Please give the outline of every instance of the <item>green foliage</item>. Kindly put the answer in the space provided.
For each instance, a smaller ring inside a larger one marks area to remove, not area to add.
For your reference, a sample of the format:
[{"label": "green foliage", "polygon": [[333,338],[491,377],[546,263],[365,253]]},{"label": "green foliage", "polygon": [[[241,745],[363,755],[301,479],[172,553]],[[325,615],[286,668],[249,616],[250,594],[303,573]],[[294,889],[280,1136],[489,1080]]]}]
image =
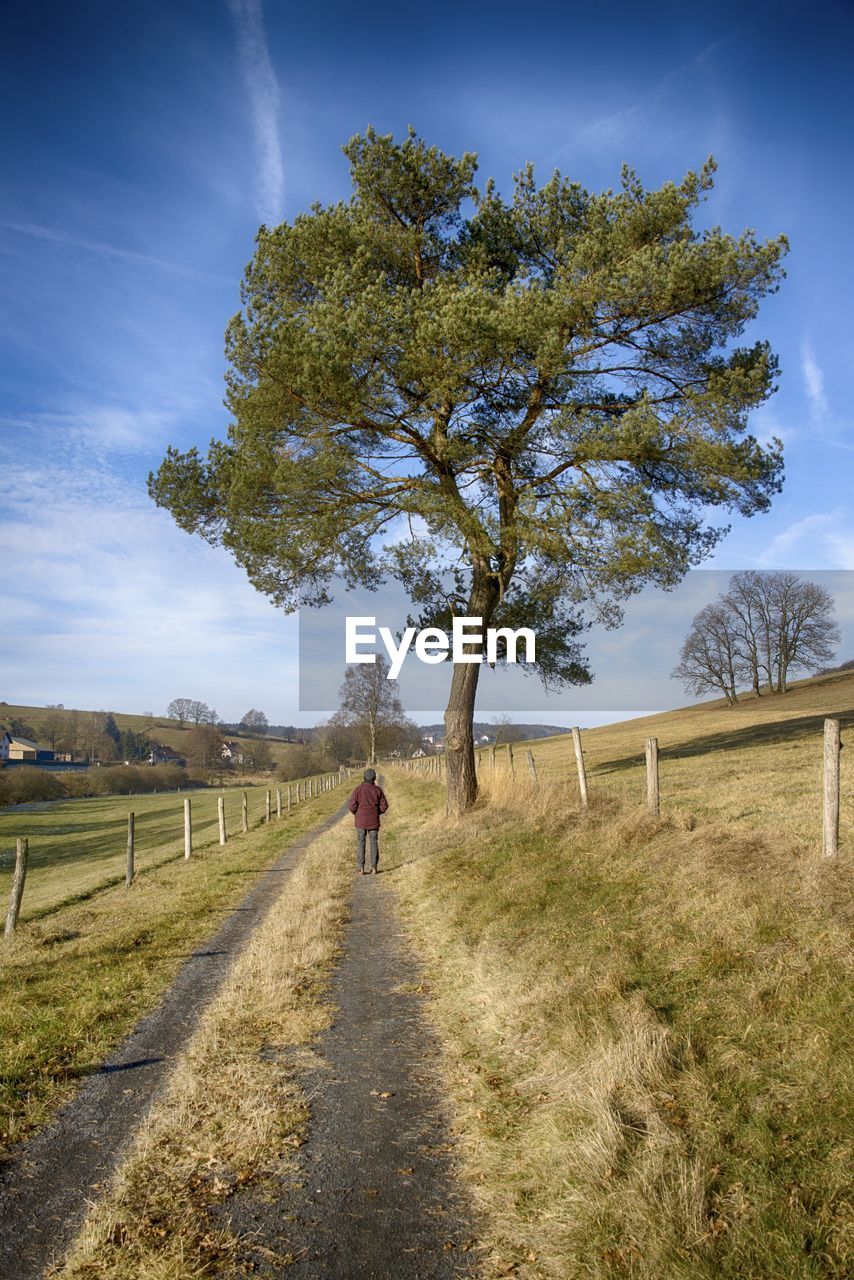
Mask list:
[{"label": "green foliage", "polygon": [[[650,191],[627,169],[617,191],[593,193],[557,172],[540,187],[529,165],[517,176],[511,199],[475,186],[476,157],[449,158],[411,132],[401,144],[370,129],[345,146],[354,186],[351,199],[261,231],[243,284],[242,307],[227,329],[229,427],[227,441],[213,441],[207,456],[171,449],[150,484],[151,495],[184,527],[230,549],[255,586],[287,610],[327,601],[334,579],[374,586],[388,573],[403,579],[427,618],[468,609],[494,622],[536,616],[544,631],[537,654],[552,681],[586,679],[577,644],[580,607],[596,592],[611,603],[649,582],[670,586],[711,551],[724,529],[706,526],[709,509],[762,512],[781,485],[781,445],[762,445],[747,430],[748,416],[773,390],[777,361],[764,342],[741,348],[736,342],[781,278],[785,240],[695,230],[691,220],[712,183],[714,164]],[[449,598],[446,571],[459,565]]]}]

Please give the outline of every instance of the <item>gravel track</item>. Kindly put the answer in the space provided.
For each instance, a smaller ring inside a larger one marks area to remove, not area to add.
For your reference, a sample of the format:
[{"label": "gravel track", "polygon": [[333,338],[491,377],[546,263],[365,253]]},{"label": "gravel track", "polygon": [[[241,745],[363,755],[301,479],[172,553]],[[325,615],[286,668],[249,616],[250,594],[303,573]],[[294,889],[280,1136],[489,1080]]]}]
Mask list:
[{"label": "gravel track", "polygon": [[[252,1275],[300,1280],[446,1280],[475,1274],[476,1254],[466,1250],[474,1231],[471,1208],[455,1178],[452,1141],[442,1103],[438,1047],[424,1012],[418,967],[401,929],[394,895],[379,876],[355,877],[352,916],[342,958],[333,981],[334,1023],[317,1044],[317,1063],[300,1080],[311,1102],[308,1141],[277,1187],[245,1188],[230,1199],[226,1215],[233,1230],[256,1239]],[[293,1259],[284,1272],[276,1258]]]},{"label": "gravel track", "polygon": [[268,912],[304,848],[341,818],[343,808],[295,840],[225,921],[215,935],[191,954],[159,1007],[144,1018],[47,1127],[8,1154],[0,1165],[0,1280],[38,1280],[53,1260],[60,1258],[79,1229],[89,1204],[109,1179],[198,1023],[199,1016],[219,989],[237,953]]}]

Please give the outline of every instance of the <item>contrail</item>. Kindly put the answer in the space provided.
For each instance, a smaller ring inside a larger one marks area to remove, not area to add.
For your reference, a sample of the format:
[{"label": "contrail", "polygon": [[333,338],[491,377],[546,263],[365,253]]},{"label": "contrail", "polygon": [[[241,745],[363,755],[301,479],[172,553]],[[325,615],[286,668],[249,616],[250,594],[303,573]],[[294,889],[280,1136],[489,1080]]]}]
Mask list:
[{"label": "contrail", "polygon": [[278,117],[280,102],[279,88],[271,62],[265,33],[261,0],[229,0],[237,34],[239,58],[253,113],[256,138],[260,154],[260,170],[257,193],[257,209],[262,221],[274,226],[281,220],[284,200],[284,175],[279,138]]},{"label": "contrail", "polygon": [[180,275],[195,279],[231,283],[230,278],[159,258],[155,256],[99,241],[76,236],[63,230],[30,223],[19,223],[8,221],[0,221],[0,231],[7,231],[89,252],[100,254],[161,271]]}]

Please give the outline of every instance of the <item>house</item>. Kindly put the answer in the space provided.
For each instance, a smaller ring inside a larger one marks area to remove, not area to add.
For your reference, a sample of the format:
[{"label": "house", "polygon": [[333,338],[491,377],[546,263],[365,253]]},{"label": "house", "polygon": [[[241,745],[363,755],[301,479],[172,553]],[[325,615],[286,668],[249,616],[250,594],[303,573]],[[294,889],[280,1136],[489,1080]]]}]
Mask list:
[{"label": "house", "polygon": [[179,765],[183,767],[186,763],[186,759],[173,749],[167,745],[154,743],[148,756],[148,763],[152,765],[163,763],[171,763]]},{"label": "house", "polygon": [[243,754],[236,742],[223,741],[221,751],[221,758],[225,761],[239,764],[243,764]]},{"label": "house", "polygon": [[36,761],[40,756],[47,754],[52,757],[52,753],[41,753],[36,743],[24,738],[12,735],[7,730],[0,739],[0,760],[15,760],[19,761],[26,760]]}]

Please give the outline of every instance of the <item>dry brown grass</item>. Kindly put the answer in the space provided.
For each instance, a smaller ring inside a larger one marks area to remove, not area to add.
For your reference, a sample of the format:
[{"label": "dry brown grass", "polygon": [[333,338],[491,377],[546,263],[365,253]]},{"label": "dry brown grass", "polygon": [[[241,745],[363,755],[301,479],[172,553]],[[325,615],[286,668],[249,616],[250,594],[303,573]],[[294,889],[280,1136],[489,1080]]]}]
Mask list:
[{"label": "dry brown grass", "polygon": [[848,859],[823,864],[805,847],[676,813],[655,819],[637,806],[600,795],[587,815],[576,811],[563,786],[485,785],[478,807],[458,824],[447,823],[439,786],[395,775],[394,792],[406,792],[406,817],[385,840],[412,935],[429,973],[466,1176],[485,1224],[486,1275],[561,1280],[565,1278],[842,1277],[854,1261],[849,1185],[852,1083],[848,1036],[851,902]]},{"label": "dry brown grass", "polygon": [[227,1212],[219,1212],[237,1188],[281,1173],[307,1122],[306,1104],[294,1077],[295,1064],[330,1018],[325,993],[343,927],[350,884],[350,844],[339,827],[316,841],[301,859],[275,905],[238,960],[219,997],[212,1003],[106,1198],[94,1208],[79,1239],[55,1274],[68,1280],[109,1276],[115,1280],[182,1280],[214,1274],[224,1263],[239,1265],[244,1242],[229,1229]]},{"label": "dry brown grass", "polygon": [[[639,802],[645,790],[644,745],[648,735],[659,738],[662,799],[669,812],[680,811],[685,817],[748,829],[815,847],[820,842],[823,719],[838,717],[848,738],[854,725],[854,671],[802,681],[784,695],[748,697],[732,708],[716,701],[581,732],[592,794]],[[524,750],[531,749],[542,781],[567,783],[567,802],[577,804],[576,770],[571,737],[563,735],[514,746],[517,777],[523,781],[527,774]],[[842,751],[841,828],[846,849],[854,852],[854,753]],[[507,778],[506,748],[498,747],[496,775]],[[481,752],[480,777],[489,782],[491,771],[489,750]]]}]

